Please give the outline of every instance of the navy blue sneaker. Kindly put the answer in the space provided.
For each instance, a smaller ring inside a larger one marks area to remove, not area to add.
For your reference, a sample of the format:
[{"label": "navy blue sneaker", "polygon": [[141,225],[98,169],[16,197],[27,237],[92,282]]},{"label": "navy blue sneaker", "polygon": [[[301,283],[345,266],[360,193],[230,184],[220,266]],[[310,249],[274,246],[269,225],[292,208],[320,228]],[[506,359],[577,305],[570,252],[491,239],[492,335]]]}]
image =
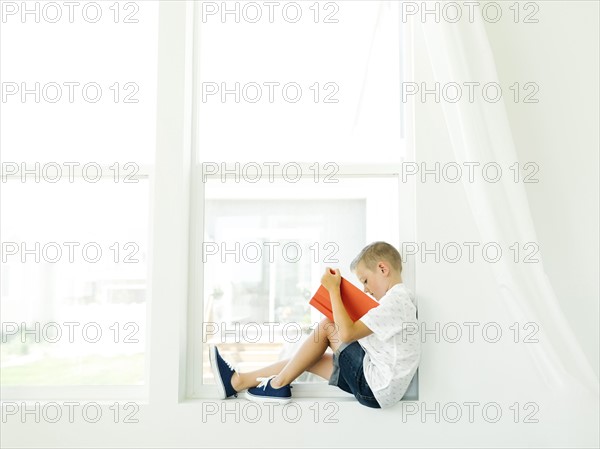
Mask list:
[{"label": "navy blue sneaker", "polygon": [[291,393],[291,385],[286,385],[279,388],[275,388],[270,385],[271,381],[275,376],[275,375],[268,377],[260,377],[256,379],[260,381],[259,386],[247,389],[247,398],[253,401],[262,402],[273,402],[286,403],[290,401],[292,396]]},{"label": "navy blue sneaker", "polygon": [[209,347],[209,354],[210,362],[213,374],[221,399],[225,399],[232,396],[237,397],[237,391],[232,386],[231,380],[235,372],[235,371],[231,364],[223,359],[220,355],[218,349],[214,344]]}]

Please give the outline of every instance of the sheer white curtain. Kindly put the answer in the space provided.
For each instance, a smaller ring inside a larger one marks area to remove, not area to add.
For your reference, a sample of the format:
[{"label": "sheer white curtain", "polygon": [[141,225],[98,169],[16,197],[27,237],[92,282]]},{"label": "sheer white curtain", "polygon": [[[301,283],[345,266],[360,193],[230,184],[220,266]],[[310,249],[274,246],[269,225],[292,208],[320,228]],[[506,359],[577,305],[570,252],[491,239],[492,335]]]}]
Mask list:
[{"label": "sheer white curtain", "polygon": [[[541,252],[536,255],[539,263],[514,263],[511,257],[502,257],[499,262],[491,265],[495,279],[510,313],[520,323],[531,321],[539,324],[538,343],[526,345],[548,388],[567,388],[576,382],[598,394],[598,379],[574,335],[561,309],[554,291],[545,272]],[[464,100],[453,103],[442,101],[444,116],[457,164],[468,162],[497,162],[502,168],[512,166],[518,159],[502,99],[495,103],[479,101],[469,102]],[[441,84],[452,82],[499,82],[494,59],[481,18],[477,18],[473,24],[466,21],[454,24],[430,21],[421,25],[424,35],[435,80]],[[538,242],[523,184],[514,182],[512,173],[503,175],[497,183],[481,182],[470,183],[466,177],[462,177],[465,192],[482,240],[488,242],[496,242],[506,249],[515,242]]]}]

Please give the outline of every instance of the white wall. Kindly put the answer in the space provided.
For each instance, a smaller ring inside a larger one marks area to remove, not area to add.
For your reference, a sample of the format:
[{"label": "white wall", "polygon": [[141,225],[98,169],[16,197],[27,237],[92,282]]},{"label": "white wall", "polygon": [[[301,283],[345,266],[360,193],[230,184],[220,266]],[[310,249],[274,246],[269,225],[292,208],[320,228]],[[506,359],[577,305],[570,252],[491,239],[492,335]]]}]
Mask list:
[{"label": "white wall", "polygon": [[[203,404],[199,401],[180,403],[166,394],[140,409],[138,424],[115,424],[104,420],[97,424],[80,423],[11,423],[3,426],[3,446],[70,447],[98,446],[131,447],[301,447],[524,447],[598,447],[598,400],[580,391],[548,391],[541,383],[525,347],[506,338],[495,344],[485,342],[476,334],[476,343],[434,343],[430,337],[423,347],[423,359],[420,371],[420,400],[415,404],[422,410],[457,402],[465,414],[468,410],[463,402],[478,402],[472,422],[464,414],[458,423],[435,419],[433,415],[407,416],[409,402],[390,410],[371,410],[352,402],[341,402],[333,408],[325,401],[298,400],[303,416],[295,423],[287,422],[277,409],[270,424],[266,417],[254,424],[243,420],[237,424],[235,414],[203,417]],[[589,263],[575,257],[588,257],[583,246],[585,235],[575,220],[556,215],[552,203],[558,191],[562,198],[585,197],[581,202],[569,206],[577,218],[584,215],[585,202],[597,191],[556,169],[561,162],[546,147],[546,143],[561,138],[569,142],[570,136],[557,130],[556,118],[547,112],[533,115],[515,108],[509,111],[519,148],[529,147],[523,158],[534,158],[561,176],[560,187],[551,188],[546,184],[530,190],[538,234],[544,245],[544,257],[554,280],[564,267],[586,281],[577,286],[577,300],[598,308],[597,292],[589,277],[595,275]],[[512,322],[497,291],[488,265],[467,263],[449,264],[427,262],[416,265],[420,319],[429,322],[500,322],[505,330]],[[417,239],[426,242],[477,241],[478,235],[461,185],[426,183],[417,186]],[[536,40],[524,35],[518,38],[499,27],[491,33],[494,49],[498,51],[500,76],[512,76],[512,72],[535,65],[528,59],[537,54],[540,72],[553,69],[554,50],[538,52]],[[416,113],[417,156],[419,161],[451,161],[452,157],[439,104],[417,104]],[[582,20],[597,14],[597,6],[590,2],[582,5],[572,24],[565,27],[562,12],[546,16],[549,40],[559,30],[577,40],[577,46],[594,48],[596,24]],[[418,29],[415,37],[416,81],[432,81],[423,38]],[[581,145],[569,149],[575,159],[584,160],[597,143],[596,136],[582,137]],[[574,323],[580,339],[588,339],[597,323],[589,314]],[[491,402],[499,403],[503,415],[498,423],[490,423],[482,416],[481,406]],[[523,423],[526,401],[538,404],[537,423]],[[557,137],[546,139],[540,131],[528,136],[523,116],[534,130],[555,130]],[[566,115],[570,129],[583,126],[576,109]],[[160,308],[164,322],[177,318],[176,306]],[[244,401],[214,402],[222,410],[246,406]],[[562,301],[570,301],[564,294],[569,277],[563,272],[565,280],[555,284]],[[163,345],[176,345],[179,336],[162,333]],[[595,224],[586,225],[587,235],[595,235],[597,249],[597,213]],[[516,401],[521,414],[516,424],[510,408]],[[574,307],[568,311],[571,320],[585,315]],[[560,228],[555,231],[544,225],[550,216]],[[514,44],[514,51],[497,49],[505,41]],[[597,60],[580,63],[589,70],[596,68]],[[335,423],[324,423],[324,416],[333,411]],[[166,270],[161,277],[178,279],[178,274]],[[566,248],[575,259],[559,260]],[[585,349],[598,352],[597,339]],[[171,298],[169,302],[177,305],[182,298]],[[460,297],[463,306],[455,307],[455,299]],[[176,365],[176,354],[166,362]],[[552,149],[560,151],[561,145],[556,142]],[[315,408],[321,412],[315,424]],[[454,417],[454,409],[448,409],[449,417]],[[597,170],[592,178],[597,185]]]},{"label": "white wall", "polygon": [[[505,21],[486,26],[502,86],[533,81],[540,85],[540,104],[526,105],[507,101],[507,110],[521,164],[532,160],[540,166],[539,183],[526,185],[543,261],[566,316],[594,369],[598,374],[598,106],[598,3],[588,2],[541,2],[538,25],[515,24]],[[574,403],[576,394],[545,392],[523,346],[447,348],[442,345],[427,345],[422,366],[421,392],[426,400],[437,394],[447,398],[502,398],[509,401],[537,401],[540,405],[540,423],[515,426],[509,435],[487,435],[488,444],[553,446],[562,445],[598,446],[598,398],[594,398],[579,408]],[[461,265],[426,263],[417,267],[417,287],[423,320],[432,321],[504,321],[508,327],[510,321],[486,265]],[[460,185],[428,183],[417,185],[417,240],[428,242],[477,241],[477,232]],[[417,158],[427,163],[453,161],[441,107],[435,103],[417,104]],[[432,81],[421,34],[416,33],[416,81]],[[464,442],[485,438],[485,426],[474,426]],[[455,310],[452,300],[460,295],[471,307]]]},{"label": "white wall", "polygon": [[600,52],[598,28],[598,2],[543,2],[538,16],[541,22],[528,25],[505,22],[501,24],[488,24],[487,30],[494,53],[501,83],[507,85],[514,81],[535,82],[540,86],[539,103],[526,105],[507,102],[508,115],[520,162],[534,161],[540,165],[539,184],[525,184],[546,271],[561,303],[562,308],[597,374],[599,373],[599,281],[598,233],[599,225],[599,142],[598,138],[599,110],[599,89],[598,56]]}]

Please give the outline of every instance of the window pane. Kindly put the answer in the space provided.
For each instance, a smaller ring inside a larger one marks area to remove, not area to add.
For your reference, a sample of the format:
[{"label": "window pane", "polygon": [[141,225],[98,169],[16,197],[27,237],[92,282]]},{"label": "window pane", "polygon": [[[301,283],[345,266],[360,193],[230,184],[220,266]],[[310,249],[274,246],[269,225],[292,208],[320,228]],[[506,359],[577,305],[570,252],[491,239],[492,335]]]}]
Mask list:
[{"label": "window pane", "polygon": [[140,166],[153,164],[155,151],[156,77],[159,2],[38,2],[13,2],[18,12],[4,16],[0,32],[0,75],[3,93],[0,118],[3,174],[15,176],[2,177],[1,206],[2,253],[1,280],[2,337],[2,385],[131,385],[144,383],[146,319],[149,179],[136,179],[143,174]]},{"label": "window pane", "polygon": [[105,180],[94,184],[80,182],[75,189],[70,183],[42,184],[14,182],[3,184],[1,193],[2,213],[1,231],[3,238],[2,293],[1,301],[2,313],[2,385],[109,385],[142,384],[144,380],[147,278],[148,206],[149,185],[147,181],[124,185]]},{"label": "window pane", "polygon": [[[33,11],[39,9],[39,24],[34,14],[27,14],[25,23],[21,23],[21,14],[7,16],[0,29],[0,73],[6,98],[2,105],[0,142],[4,161],[90,161],[109,164],[118,161],[130,161],[150,165],[154,159],[158,9],[159,2],[98,2],[102,17],[93,24],[96,8],[88,8],[83,16],[84,3],[73,7],[73,23],[69,23],[69,7],[61,2],[36,1],[28,3],[15,2]],[[54,17],[57,10],[63,14],[57,23],[49,23],[44,17]]]},{"label": "window pane", "polygon": [[[198,140],[201,161],[279,160],[291,160],[348,163],[383,163],[398,162],[404,153],[401,124],[402,104],[400,100],[401,38],[396,2],[330,2],[326,12],[322,3],[301,3],[302,19],[292,24],[276,14],[272,24],[265,9],[261,22],[253,23],[243,19],[236,23],[234,14],[225,15],[225,22],[220,14],[199,16],[198,55],[199,88],[198,95]],[[315,24],[315,5],[319,6],[321,14]],[[243,11],[248,2],[235,2]],[[325,23],[326,16],[338,23]]]},{"label": "window pane", "polygon": [[[207,182],[206,187],[204,248],[204,342],[219,344],[220,350],[244,372],[290,356],[323,316],[307,303],[318,287],[325,266],[338,267],[348,280],[360,285],[348,268],[351,261],[373,235],[398,244],[397,208],[388,206],[397,203],[398,181],[395,177],[367,179],[342,178],[335,184],[317,185],[309,179],[290,184],[282,180],[252,184],[224,184],[217,180]],[[206,344],[204,350],[204,383],[212,383]],[[322,381],[317,377],[305,373],[299,381]]]},{"label": "window pane", "polygon": [[[291,356],[322,316],[307,303],[316,290],[326,266],[339,267],[347,279],[358,284],[348,269],[350,262],[369,240],[386,240],[398,246],[398,215],[399,181],[393,176],[376,176],[371,173],[393,173],[389,167],[404,160],[403,110],[400,95],[402,64],[402,40],[397,2],[301,2],[302,20],[291,23],[276,9],[272,21],[266,6],[245,1],[218,5],[219,13],[207,15],[202,3],[197,3],[197,36],[196,159],[202,165],[202,175],[215,173],[221,177],[204,179],[203,218],[203,271],[203,384],[213,383],[208,357],[208,343],[218,343],[222,354],[244,372]],[[285,165],[302,162],[302,179],[287,180]],[[253,12],[262,7],[262,20],[246,20],[245,12]],[[298,381],[323,381],[318,377],[305,373]],[[367,173],[358,172],[354,164],[375,166]],[[229,11],[242,11],[238,21],[235,13],[220,14],[226,5]]]}]

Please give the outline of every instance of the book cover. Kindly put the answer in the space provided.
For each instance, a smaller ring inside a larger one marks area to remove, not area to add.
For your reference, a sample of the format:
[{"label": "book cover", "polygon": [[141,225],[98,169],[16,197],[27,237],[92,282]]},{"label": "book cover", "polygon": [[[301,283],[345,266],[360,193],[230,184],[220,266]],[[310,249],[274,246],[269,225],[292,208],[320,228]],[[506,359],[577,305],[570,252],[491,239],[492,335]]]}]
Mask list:
[{"label": "book cover", "polygon": [[[348,314],[352,321],[356,321],[366,314],[370,309],[379,305],[379,303],[344,278],[342,276],[340,287],[340,292],[343,304]],[[313,297],[310,299],[309,304],[314,307],[326,316],[333,321],[333,313],[329,293],[322,284]]]}]

